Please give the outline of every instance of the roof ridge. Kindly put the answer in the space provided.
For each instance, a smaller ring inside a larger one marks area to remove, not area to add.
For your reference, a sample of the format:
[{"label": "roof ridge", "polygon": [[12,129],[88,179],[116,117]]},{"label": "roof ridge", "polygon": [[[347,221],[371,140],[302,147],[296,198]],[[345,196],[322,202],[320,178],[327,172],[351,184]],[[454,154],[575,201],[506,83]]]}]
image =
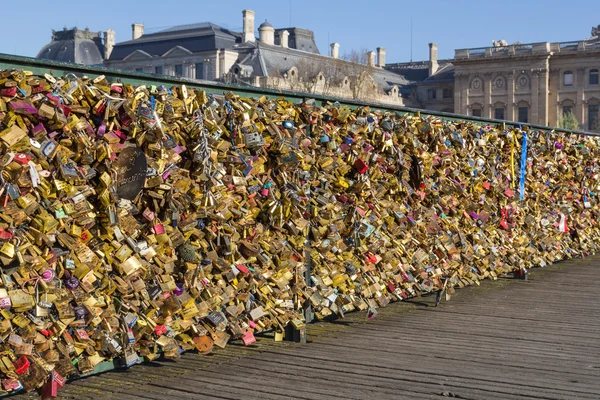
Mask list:
[{"label": "roof ridge", "polygon": [[261,54],[261,51],[260,46],[257,46],[256,48],[258,60],[259,60],[259,64],[262,70],[262,75],[265,76],[269,76],[267,67],[266,66],[265,62]]}]

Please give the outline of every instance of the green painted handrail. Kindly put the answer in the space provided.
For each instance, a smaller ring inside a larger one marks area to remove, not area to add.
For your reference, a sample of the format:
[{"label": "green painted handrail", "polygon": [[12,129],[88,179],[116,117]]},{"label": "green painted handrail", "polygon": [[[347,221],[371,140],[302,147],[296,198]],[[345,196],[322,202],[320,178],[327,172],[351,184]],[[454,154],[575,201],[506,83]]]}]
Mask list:
[{"label": "green painted handrail", "polygon": [[323,102],[335,102],[355,108],[360,107],[367,107],[387,111],[436,117],[452,121],[471,121],[492,124],[504,124],[509,127],[525,126],[531,129],[546,131],[552,131],[591,136],[600,136],[600,133],[577,130],[570,130],[540,125],[462,115],[459,114],[388,105],[387,104],[335,97],[317,94],[283,90],[279,90],[236,84],[227,84],[219,82],[182,78],[131,71],[118,70],[99,66],[91,66],[5,54],[0,53],[0,69],[25,69],[39,75],[50,72],[58,76],[71,73],[91,76],[96,75],[104,75],[110,80],[135,85],[162,85],[169,86],[185,84],[190,87],[201,89],[210,94],[221,94],[229,92],[245,97],[254,97],[265,96],[269,98],[283,98],[296,103],[300,103],[310,99]]}]

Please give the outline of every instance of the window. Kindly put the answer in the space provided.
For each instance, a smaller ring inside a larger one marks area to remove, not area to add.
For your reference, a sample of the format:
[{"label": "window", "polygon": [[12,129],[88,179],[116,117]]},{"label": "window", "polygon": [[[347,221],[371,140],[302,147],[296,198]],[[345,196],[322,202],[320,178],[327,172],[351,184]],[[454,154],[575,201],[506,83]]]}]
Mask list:
[{"label": "window", "polygon": [[588,105],[588,111],[589,129],[592,131],[600,131],[600,105],[597,104],[593,105],[589,104],[591,105]]},{"label": "window", "polygon": [[143,72],[143,68],[136,68],[135,71],[138,72]]},{"label": "window", "polygon": [[428,89],[428,98],[429,100],[436,99],[436,90],[434,89]]},{"label": "window", "polygon": [[573,112],[573,106],[569,105],[566,105],[562,107],[562,111],[563,115],[566,115]]},{"label": "window", "polygon": [[[198,79],[204,79],[204,67],[203,63],[197,63],[195,67],[195,71],[196,73],[195,78]],[[239,71],[235,73],[239,73]]]},{"label": "window", "polygon": [[519,107],[518,110],[518,122],[528,123],[528,107]]},{"label": "window", "polygon": [[592,85],[598,85],[599,83],[599,70],[597,69],[591,69],[589,73],[589,84]]},{"label": "window", "polygon": [[443,97],[444,99],[451,98],[452,96],[452,89],[450,88],[444,88],[443,91]]},{"label": "window", "polygon": [[163,73],[163,67],[161,66],[156,66],[155,69],[155,74],[157,74],[162,75]]},{"label": "window", "polygon": [[563,75],[563,85],[566,86],[572,86],[573,84],[573,72],[571,71],[565,71]]},{"label": "window", "polygon": [[505,109],[503,107],[501,108],[495,108],[494,113],[494,117],[495,119],[504,120],[504,113]]},{"label": "window", "polygon": [[481,117],[482,113],[482,110],[480,109],[472,109],[472,116],[479,117]]},{"label": "window", "polygon": [[175,76],[180,77],[184,76],[183,75],[183,66],[182,64],[179,64],[175,65]]}]

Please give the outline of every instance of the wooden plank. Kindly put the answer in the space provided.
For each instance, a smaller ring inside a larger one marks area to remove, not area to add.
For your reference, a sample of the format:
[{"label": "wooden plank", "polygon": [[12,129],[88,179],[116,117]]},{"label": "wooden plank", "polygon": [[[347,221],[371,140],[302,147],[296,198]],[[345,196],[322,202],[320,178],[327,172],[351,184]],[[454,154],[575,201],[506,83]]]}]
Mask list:
[{"label": "wooden plank", "polygon": [[[341,321],[315,323],[308,327],[309,344],[276,343],[267,335],[259,336],[256,344],[248,348],[235,342],[209,356],[185,354],[179,362],[162,361],[136,366],[127,371],[116,371],[75,381],[61,390],[61,399],[81,399],[146,398],[160,400],[167,398],[196,399],[253,399],[280,400],[293,398],[310,400],[331,399],[437,399],[445,397],[468,399],[510,400],[527,399],[550,400],[568,399],[597,400],[600,396],[600,294],[596,288],[600,277],[600,257],[567,262],[531,272],[529,281],[502,279],[458,291],[449,302],[433,307],[435,299],[431,296],[394,304],[380,310],[376,319],[368,321],[362,313],[351,314]],[[16,395],[14,399],[33,399],[32,395]]]}]

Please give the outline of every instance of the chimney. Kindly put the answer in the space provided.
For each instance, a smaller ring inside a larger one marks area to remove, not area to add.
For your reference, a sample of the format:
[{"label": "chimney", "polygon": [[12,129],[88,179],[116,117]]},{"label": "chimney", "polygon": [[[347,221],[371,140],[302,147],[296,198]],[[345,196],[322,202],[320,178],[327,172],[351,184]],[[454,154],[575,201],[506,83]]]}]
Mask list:
[{"label": "chimney", "polygon": [[280,40],[280,43],[281,47],[286,48],[290,47],[289,46],[289,32],[286,30],[285,30],[279,33]]},{"label": "chimney", "polygon": [[132,39],[135,40],[140,38],[144,33],[144,25],[142,24],[132,24]]},{"label": "chimney", "polygon": [[266,44],[270,45],[274,45],[274,29],[272,25],[268,22],[265,19],[265,22],[260,25],[258,29],[259,33],[259,38],[260,42]]},{"label": "chimney", "polygon": [[367,53],[368,65],[368,66],[373,67],[375,66],[375,52],[373,51],[371,51]]},{"label": "chimney", "polygon": [[431,76],[436,73],[439,67],[438,64],[438,45],[435,43],[429,43],[429,76]]},{"label": "chimney", "polygon": [[337,59],[339,58],[339,47],[340,47],[339,43],[333,43],[329,46],[331,46],[331,56],[332,58]]},{"label": "chimney", "polygon": [[103,36],[104,34],[104,59],[107,60],[109,59],[115,43],[115,31],[111,29],[107,29],[109,30],[104,31]]},{"label": "chimney", "polygon": [[255,15],[253,11],[248,9],[242,11],[243,17],[243,42],[255,42],[254,27],[254,15]]},{"label": "chimney", "polygon": [[377,66],[383,68],[385,67],[386,59],[386,52],[385,48],[379,47],[377,49]]}]

